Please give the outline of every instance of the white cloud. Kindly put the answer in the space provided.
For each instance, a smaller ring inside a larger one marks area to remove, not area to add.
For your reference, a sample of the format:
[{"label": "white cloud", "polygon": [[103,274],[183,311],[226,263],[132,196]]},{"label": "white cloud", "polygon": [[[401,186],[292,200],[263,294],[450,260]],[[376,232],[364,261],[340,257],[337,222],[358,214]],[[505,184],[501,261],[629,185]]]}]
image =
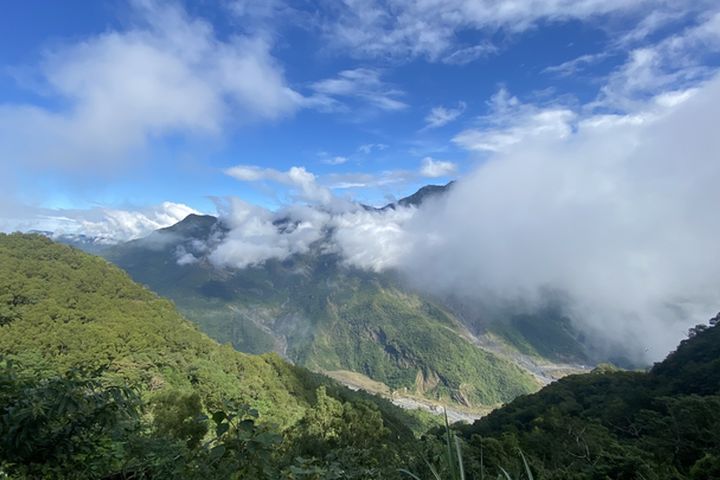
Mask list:
[{"label": "white cloud", "polygon": [[543,72],[556,74],[560,76],[566,77],[575,75],[586,68],[599,62],[605,59],[610,55],[607,51],[590,54],[585,54],[560,64],[551,66],[544,69]]},{"label": "white cloud", "polygon": [[36,230],[52,232],[56,235],[84,234],[96,238],[105,243],[114,243],[143,237],[155,230],[173,225],[191,214],[198,214],[198,211],[184,204],[171,202],[164,202],[159,205],[128,209],[101,207],[95,207],[87,209],[56,209],[17,205],[13,206],[12,212],[3,212],[3,219],[2,231],[21,231]]},{"label": "white cloud", "polygon": [[[97,219],[91,214],[86,217],[76,216],[73,220],[79,224],[79,230],[91,236],[100,237],[121,241],[143,237],[155,230],[173,225],[191,214],[199,214],[196,210],[186,205],[172,202],[164,202],[156,207],[147,207],[139,210],[103,209],[99,210]],[[56,233],[64,233],[60,231]]]},{"label": "white cloud", "polygon": [[[646,39],[652,34],[658,31],[658,30],[682,19],[688,14],[680,9],[671,10],[659,10],[651,11],[644,15],[631,30],[625,33],[615,40],[613,44],[621,48],[627,49],[630,46]],[[708,2],[703,6],[704,2],[698,2],[697,8],[702,9],[712,5]]]},{"label": "white cloud", "polygon": [[385,150],[390,147],[386,144],[374,143],[370,143],[366,144],[358,146],[358,152],[365,154],[370,154],[374,151],[381,151]]},{"label": "white cloud", "polygon": [[435,160],[430,157],[425,157],[422,162],[420,173],[423,177],[434,178],[442,177],[454,174],[457,170],[457,166],[455,163],[447,161]]},{"label": "white cloud", "polygon": [[381,111],[395,111],[407,108],[407,104],[398,99],[405,93],[381,80],[381,72],[375,69],[365,68],[357,68],[357,69],[341,71],[336,77],[325,79],[314,83],[310,86],[315,93],[311,100],[320,106],[324,106],[329,109],[342,109],[344,105],[343,101],[338,99],[354,99]]},{"label": "white cloud", "polygon": [[190,17],[178,7],[149,1],[139,1],[134,4],[141,21],[126,31],[110,31],[47,51],[39,72],[44,83],[43,92],[59,100],[60,107],[51,109],[39,105],[10,103],[0,104],[0,156],[3,162],[13,165],[65,168],[98,169],[110,164],[119,165],[147,145],[152,138],[177,133],[216,135],[230,122],[247,122],[279,118],[291,114],[306,103],[306,99],[287,85],[282,71],[271,54],[268,42],[260,37],[232,36],[220,39],[208,22]]},{"label": "white cloud", "polygon": [[597,104],[602,107],[625,108],[632,108],[635,103],[641,103],[651,96],[668,89],[686,89],[714,75],[715,69],[707,66],[703,63],[707,55],[720,52],[720,11],[717,7],[695,24],[678,33],[669,36],[654,44],[642,46],[630,51],[626,62],[614,71],[601,91]]},{"label": "white cloud", "polygon": [[409,247],[412,240],[404,225],[415,213],[415,208],[399,208],[386,210],[382,212],[372,212],[361,210],[334,216],[329,224],[334,228],[333,242],[347,264],[366,269],[377,271],[398,267]]},{"label": "white cloud", "polygon": [[458,102],[458,106],[455,108],[449,108],[442,106],[438,106],[431,109],[431,110],[425,118],[426,125],[425,128],[428,129],[441,127],[457,119],[465,110],[467,106],[465,102]]},{"label": "white cloud", "polygon": [[[214,265],[241,268],[260,264],[271,259],[283,260],[293,254],[307,252],[311,245],[322,238],[330,215],[315,208],[296,205],[276,212],[252,205],[232,197],[224,204],[220,204],[219,208],[223,222],[230,227],[230,231],[220,244],[215,247],[208,257]],[[281,229],[276,222],[286,222]]]},{"label": "white cloud", "polygon": [[568,108],[561,106],[540,107],[533,105],[521,103],[517,97],[511,96],[506,89],[502,88],[494,95],[489,103],[490,113],[480,119],[481,126],[464,130],[453,138],[453,142],[469,150],[478,151],[497,152],[509,149],[523,141],[531,139],[540,140],[550,140],[567,137],[572,131],[572,125],[576,118],[576,114]]},{"label": "white cloud", "polygon": [[349,159],[347,157],[343,156],[333,156],[335,157],[328,158],[322,161],[325,163],[329,165],[341,165],[347,163]]},{"label": "white cloud", "polygon": [[192,253],[187,251],[185,247],[180,244],[176,249],[175,253],[176,257],[177,264],[182,266],[183,265],[187,265],[196,263],[199,259]]},{"label": "white cloud", "polygon": [[413,172],[406,170],[388,170],[375,173],[354,172],[338,173],[334,173],[324,176],[325,183],[332,189],[368,188],[385,186],[403,183],[415,178],[417,176]]},{"label": "white cloud", "polygon": [[532,303],[543,289],[559,290],[569,295],[569,314],[591,337],[622,345],[627,355],[654,360],[660,358],[681,339],[688,326],[705,321],[720,306],[720,263],[711,259],[720,259],[720,218],[715,213],[720,200],[720,165],[716,157],[720,144],[715,125],[720,103],[720,76],[688,93],[676,93],[647,101],[642,109],[628,114],[593,116],[579,120],[573,129],[541,139],[525,135],[510,148],[491,155],[474,173],[458,182],[445,202],[419,212],[406,227],[414,241],[401,266],[410,278],[437,294],[443,291],[476,299],[504,298],[517,304],[519,298]]},{"label": "white cloud", "polygon": [[[421,173],[403,169],[387,170],[374,173],[358,172],[328,173],[319,178],[302,167],[293,167],[286,171],[249,165],[239,165],[225,170],[226,174],[241,181],[250,182],[269,181],[291,187],[291,200],[298,200],[321,207],[326,210],[336,212],[342,212],[355,207],[350,200],[333,195],[332,190],[381,187],[406,183],[418,180]],[[426,173],[437,173],[454,168],[454,164],[446,165],[451,162],[433,161],[431,165],[427,160],[423,165]]]},{"label": "white cloud", "polygon": [[[410,240],[403,226],[417,212],[414,207],[391,209],[384,211],[368,211],[355,204],[343,211],[328,212],[316,206],[293,205],[274,212],[247,203],[233,197],[218,204],[221,218],[230,229],[228,235],[218,244],[211,247],[208,258],[213,264],[222,267],[242,268],[259,265],[271,259],[283,260],[294,254],[307,253],[314,245],[319,251],[339,253],[346,265],[378,271],[398,266]],[[193,262],[197,260],[194,256],[189,258],[187,251],[178,252],[178,262]]]},{"label": "white cloud", "polygon": [[287,171],[281,171],[270,168],[265,168],[249,165],[238,165],[225,170],[226,174],[239,180],[250,182],[268,180],[290,186],[294,188],[293,193],[299,199],[311,202],[316,202],[322,204],[328,204],[333,200],[333,196],[327,188],[320,186],[317,182],[315,175],[309,172],[303,167],[292,167]]},{"label": "white cloud", "polygon": [[[321,27],[334,47],[360,57],[386,57],[402,59],[424,57],[431,61],[446,61],[452,63],[462,63],[493,52],[495,48],[487,42],[497,30],[509,34],[526,31],[542,22],[579,21],[593,21],[609,28],[616,25],[607,18],[620,15],[632,15],[633,20],[644,18],[654,12],[698,11],[705,2],[691,5],[686,2],[656,2],[648,0],[509,0],[500,2],[493,0],[432,0],[419,2],[408,0],[347,0],[331,8]],[[487,39],[476,45],[464,45],[460,38],[462,32],[477,31],[487,34]]]},{"label": "white cloud", "polygon": [[445,57],[442,61],[447,64],[456,65],[463,65],[498,52],[498,48],[489,42],[486,41],[477,45],[457,49]]}]

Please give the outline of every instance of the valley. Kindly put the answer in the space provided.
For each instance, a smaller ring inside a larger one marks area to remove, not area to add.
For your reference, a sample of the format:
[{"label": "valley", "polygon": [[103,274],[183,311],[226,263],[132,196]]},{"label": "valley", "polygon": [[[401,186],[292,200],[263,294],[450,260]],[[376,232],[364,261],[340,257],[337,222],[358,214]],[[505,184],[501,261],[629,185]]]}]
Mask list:
[{"label": "valley", "polygon": [[[529,393],[565,375],[591,370],[583,348],[573,337],[556,312],[540,313],[535,317],[509,314],[486,322],[478,312],[471,314],[457,302],[447,302],[404,287],[401,277],[391,272],[381,274],[345,265],[336,254],[324,252],[324,241],[318,241],[307,253],[240,269],[214,266],[203,253],[222,240],[229,230],[217,217],[191,215],[177,224],[154,232],[147,237],[115,245],[104,245],[85,237],[59,237],[58,240],[103,256],[127,271],[134,280],[173,300],[180,311],[211,337],[242,352],[257,354],[273,352],[294,363],[328,375],[348,386],[381,395],[399,405],[435,413],[442,407],[447,408],[451,417],[470,421],[521,394]],[[418,208],[425,201],[442,198],[452,185],[424,187],[414,194],[377,210],[377,214],[398,208]],[[532,328],[541,321],[556,332],[541,339]],[[197,260],[186,264],[177,260],[180,253],[196,252]],[[294,220],[282,217],[275,224],[280,231]]]},{"label": "valley", "polygon": [[324,374],[352,390],[361,390],[386,399],[398,407],[409,410],[421,410],[436,416],[440,416],[446,413],[449,421],[453,423],[458,422],[471,423],[489,413],[493,409],[488,407],[464,407],[460,405],[444,402],[434,401],[420,395],[414,395],[405,389],[392,391],[387,385],[373,380],[359,373],[340,370],[342,371],[323,371]]},{"label": "valley", "polygon": [[23,0],[3,2],[0,28],[0,480],[720,480],[720,134],[720,0],[640,0]]},{"label": "valley", "polygon": [[[537,337],[523,333],[524,326],[543,321],[547,327],[553,324],[549,315],[525,321],[517,327],[502,318],[489,322],[461,319],[439,301],[405,287],[400,277],[392,272],[378,273],[346,265],[338,255],[326,251],[325,240],[316,241],[307,253],[294,255],[281,261],[270,259],[259,265],[237,268],[215,266],[202,252],[223,240],[228,230],[217,217],[192,215],[175,225],[155,232],[147,237],[107,248],[99,253],[125,270],[137,281],[174,301],[180,311],[216,340],[248,353],[276,352],[292,362],[319,372],[349,371],[385,386],[392,394],[423,402],[432,410],[438,405],[469,410],[476,416],[521,394],[533,392],[545,384],[564,375],[581,371],[581,355],[574,364],[561,359],[573,359],[583,346],[553,347],[550,336],[536,349],[533,344]],[[416,208],[423,201],[444,195],[447,186],[424,190],[384,208]],[[180,264],[177,252],[196,252],[197,261]],[[575,341],[559,326],[556,337],[566,343]],[[281,231],[293,222],[292,218],[280,218],[275,225]],[[556,359],[554,351],[561,348]]]}]

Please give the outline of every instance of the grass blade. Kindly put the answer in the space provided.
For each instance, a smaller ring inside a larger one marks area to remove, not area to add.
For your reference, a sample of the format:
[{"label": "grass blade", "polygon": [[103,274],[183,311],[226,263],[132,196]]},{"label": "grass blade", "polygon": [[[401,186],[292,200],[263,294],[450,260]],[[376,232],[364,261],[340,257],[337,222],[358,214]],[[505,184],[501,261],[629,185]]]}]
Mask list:
[{"label": "grass blade", "polygon": [[506,470],[501,467],[499,467],[499,468],[504,475],[507,480],[512,480],[511,476],[509,474]]},{"label": "grass blade", "polygon": [[452,480],[458,480],[458,476],[453,457],[451,441],[451,432],[447,415],[447,410],[443,408],[444,414],[444,418],[446,433],[446,438],[447,460]]},{"label": "grass blade", "polygon": [[481,480],[484,480],[484,455],[483,444],[483,440],[481,437],[480,442],[480,470]]},{"label": "grass blade", "polygon": [[[465,476],[464,467],[462,459],[462,455],[460,445],[458,438],[455,435],[454,438],[456,451],[459,470],[460,480],[465,480]],[[529,479],[532,480],[534,479]]]},{"label": "grass blade", "polygon": [[435,479],[436,480],[442,480],[439,474],[433,465],[426,461],[426,463],[430,469]]},{"label": "grass blade", "polygon": [[532,473],[528,464],[526,458],[523,453],[522,450],[519,450],[520,455],[522,459],[526,472],[528,480],[534,480]]},{"label": "grass blade", "polygon": [[405,469],[399,469],[399,472],[407,475],[411,477],[415,480],[421,480],[418,476],[409,471]]}]

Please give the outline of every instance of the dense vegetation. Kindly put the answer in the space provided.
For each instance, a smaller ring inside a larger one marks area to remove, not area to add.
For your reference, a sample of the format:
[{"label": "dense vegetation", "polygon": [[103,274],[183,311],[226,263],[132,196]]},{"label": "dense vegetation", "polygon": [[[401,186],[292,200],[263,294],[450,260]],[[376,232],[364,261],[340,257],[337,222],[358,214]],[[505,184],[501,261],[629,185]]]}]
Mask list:
[{"label": "dense vegetation", "polygon": [[411,428],[421,429],[422,423],[387,402],[340,387],[328,379],[290,365],[275,355],[250,356],[213,342],[180,316],[170,302],[133,283],[125,273],[103,260],[35,235],[0,235],[0,469],[13,478],[393,478],[408,460],[402,446],[415,441]]},{"label": "dense vegetation", "polygon": [[301,366],[323,371],[347,370],[363,374],[396,390],[403,389],[432,398],[468,405],[497,405],[537,389],[538,385],[530,374],[505,359],[477,348],[460,335],[457,319],[437,304],[400,289],[394,277],[346,267],[337,255],[322,252],[321,247],[303,255],[296,255],[284,261],[270,260],[260,266],[241,269],[219,269],[203,259],[188,265],[177,265],[177,248],[191,250],[194,242],[204,243],[223,234],[223,226],[212,216],[190,216],[175,226],[155,232],[150,237],[120,245],[105,252],[107,258],[128,272],[135,280],[172,299],[183,313],[214,339],[230,343],[240,351],[259,353],[276,350]]},{"label": "dense vegetation", "polygon": [[345,297],[329,299],[326,310],[327,326],[314,338],[308,357],[304,363],[310,366],[330,370],[337,365],[344,369],[361,372],[396,389],[403,388],[466,405],[496,405],[536,389],[537,385],[527,374],[507,361],[478,348],[458,336],[453,319],[440,309],[413,296],[394,290],[370,286],[364,291],[358,289]]},{"label": "dense vegetation", "polygon": [[519,398],[472,425],[456,426],[457,444],[443,428],[433,428],[419,438],[412,433],[423,429],[422,422],[382,400],[342,388],[326,378],[287,364],[275,355],[250,356],[213,342],[179,315],[170,303],[132,282],[123,272],[99,259],[34,235],[0,235],[0,478],[27,479],[43,478],[332,479],[447,479],[464,478],[611,479],[700,480],[720,478],[720,325],[720,315],[711,321],[711,327],[697,326],[677,350],[647,373],[618,371],[607,365],[590,374],[567,377],[532,395]]},{"label": "dense vegetation", "polygon": [[[699,326],[691,330],[690,335],[666,360],[656,365],[647,373],[614,371],[607,367],[598,368],[594,373],[567,377],[545,388],[536,394],[520,398],[472,425],[459,429],[466,441],[465,457],[468,469],[479,476],[482,457],[484,465],[514,465],[517,472],[523,471],[517,453],[522,450],[539,479],[720,479],[720,327]],[[717,325],[720,316],[710,322]]]}]

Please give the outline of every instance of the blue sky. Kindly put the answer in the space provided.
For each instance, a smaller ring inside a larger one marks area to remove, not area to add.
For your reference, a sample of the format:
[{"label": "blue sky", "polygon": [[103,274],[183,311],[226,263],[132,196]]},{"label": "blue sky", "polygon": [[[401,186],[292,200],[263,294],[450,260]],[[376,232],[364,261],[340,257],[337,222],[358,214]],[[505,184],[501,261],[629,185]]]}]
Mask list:
[{"label": "blue sky", "polygon": [[[192,210],[214,213],[213,198],[233,196],[273,209],[295,201],[316,201],[306,185],[376,205],[430,183],[444,183],[472,172],[491,156],[536,135],[571,136],[581,120],[606,114],[631,115],[650,99],[689,91],[714,75],[720,60],[720,10],[715,1],[571,0],[437,0],[257,1],[69,1],[28,0],[6,4],[0,20],[0,163],[6,173],[0,181],[0,228],[7,230],[100,221],[107,210],[129,212],[130,218],[151,217],[121,234],[127,236],[163,225]],[[293,166],[308,175],[288,174]]]}]

